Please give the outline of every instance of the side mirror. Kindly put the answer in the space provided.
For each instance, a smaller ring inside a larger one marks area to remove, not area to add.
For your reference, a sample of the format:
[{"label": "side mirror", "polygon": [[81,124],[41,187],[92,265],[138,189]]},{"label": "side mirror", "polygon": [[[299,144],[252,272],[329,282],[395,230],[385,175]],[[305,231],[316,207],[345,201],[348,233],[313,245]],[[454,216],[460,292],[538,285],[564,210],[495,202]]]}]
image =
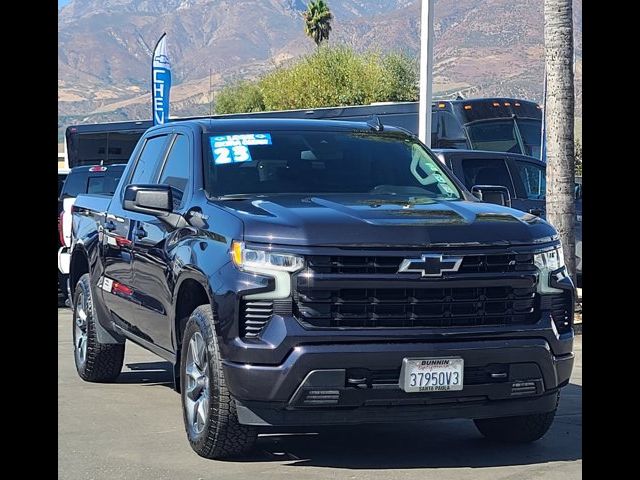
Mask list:
[{"label": "side mirror", "polygon": [[125,188],[123,207],[126,210],[160,216],[173,211],[173,204],[172,191],[170,185],[130,185]]},{"label": "side mirror", "polygon": [[510,207],[512,206],[512,204],[509,190],[505,186],[489,185],[474,185],[471,189],[472,194],[482,201],[499,205]]},{"label": "side mirror", "polygon": [[169,227],[173,229],[183,228],[189,225],[187,221],[181,214],[173,212],[173,195],[171,186],[162,184],[140,184],[138,185],[130,185],[125,188],[123,207],[126,210],[147,214],[155,216]]}]

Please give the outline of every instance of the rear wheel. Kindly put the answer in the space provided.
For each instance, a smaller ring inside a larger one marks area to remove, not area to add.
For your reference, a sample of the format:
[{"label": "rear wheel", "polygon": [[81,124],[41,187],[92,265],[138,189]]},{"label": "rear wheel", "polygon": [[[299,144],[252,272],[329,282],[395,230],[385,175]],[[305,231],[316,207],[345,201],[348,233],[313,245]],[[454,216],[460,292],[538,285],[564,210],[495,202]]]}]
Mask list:
[{"label": "rear wheel", "polygon": [[216,338],[213,326],[213,314],[210,306],[201,306],[196,308],[187,322],[183,336],[181,359],[181,394],[185,429],[192,448],[200,456],[213,459],[236,456],[251,450],[258,435],[255,428],[238,423],[235,402],[227,388]]},{"label": "rear wheel", "polygon": [[109,382],[115,380],[120,374],[124,360],[125,344],[108,344],[100,343],[97,338],[91,291],[89,274],[85,274],[79,279],[74,293],[73,314],[73,338],[75,363],[78,374],[83,380],[91,382]]}]

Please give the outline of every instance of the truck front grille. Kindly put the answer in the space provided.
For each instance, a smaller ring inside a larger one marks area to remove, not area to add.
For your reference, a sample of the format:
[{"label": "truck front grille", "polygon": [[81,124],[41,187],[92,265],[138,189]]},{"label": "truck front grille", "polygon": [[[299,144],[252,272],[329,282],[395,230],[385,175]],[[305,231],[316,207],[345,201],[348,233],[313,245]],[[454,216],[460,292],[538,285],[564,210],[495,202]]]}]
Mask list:
[{"label": "truck front grille", "polygon": [[[318,274],[397,274],[401,261],[407,257],[401,256],[308,256],[307,262],[310,272]],[[508,273],[522,271],[530,271],[535,269],[532,254],[484,254],[480,255],[465,255],[462,263],[458,271],[460,273]]]},{"label": "truck front grille", "polygon": [[414,288],[348,288],[328,289],[299,285],[294,296],[294,313],[302,323],[317,327],[338,328],[378,328],[486,326],[530,324],[537,322],[535,312],[535,284],[528,288],[515,288],[511,286],[436,288],[431,288],[427,285]]}]

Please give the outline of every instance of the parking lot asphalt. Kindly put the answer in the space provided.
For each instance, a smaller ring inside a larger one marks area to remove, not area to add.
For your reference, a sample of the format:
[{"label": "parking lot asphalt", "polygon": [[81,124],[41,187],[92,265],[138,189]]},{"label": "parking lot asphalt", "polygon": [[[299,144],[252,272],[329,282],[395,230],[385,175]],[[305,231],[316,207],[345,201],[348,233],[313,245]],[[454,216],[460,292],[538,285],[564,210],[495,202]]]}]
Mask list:
[{"label": "parking lot asphalt", "polygon": [[128,342],[123,372],[114,384],[93,384],[82,382],[75,372],[72,349],[71,311],[60,307],[58,314],[58,477],[65,480],[134,479],[168,480],[323,479],[438,479],[489,480],[512,479],[579,479],[582,475],[582,337],[577,335],[575,345],[576,361],[570,385],[563,390],[558,415],[549,433],[538,442],[528,445],[507,445],[489,442],[478,433],[470,420],[448,420],[401,424],[299,429],[294,432],[271,431],[259,438],[254,452],[243,460],[215,461],[200,458],[189,447],[183,426],[179,395],[172,390],[169,364],[132,343]]}]

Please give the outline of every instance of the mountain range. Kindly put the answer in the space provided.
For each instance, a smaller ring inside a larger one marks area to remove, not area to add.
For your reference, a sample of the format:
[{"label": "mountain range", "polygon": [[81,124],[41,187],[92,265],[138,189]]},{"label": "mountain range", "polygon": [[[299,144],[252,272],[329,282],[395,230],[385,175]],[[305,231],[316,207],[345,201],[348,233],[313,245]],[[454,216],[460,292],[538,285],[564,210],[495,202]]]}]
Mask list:
[{"label": "mountain range", "polygon": [[[171,93],[171,115],[208,115],[212,110],[212,99],[223,86],[238,79],[252,78],[313,51],[316,45],[304,35],[301,13],[307,8],[305,0],[71,0],[59,13],[58,62],[59,132],[72,123],[95,122],[150,118],[150,58],[155,41],[167,31],[169,54],[172,62],[173,86]],[[442,95],[461,91],[464,96],[512,96],[541,101],[544,65],[543,0],[435,0],[434,93]],[[420,35],[420,0],[327,0],[334,16],[330,44],[347,44],[358,50],[402,51],[414,56],[419,55]],[[582,40],[582,1],[574,0],[574,26],[576,61],[577,116],[581,116]]]}]

